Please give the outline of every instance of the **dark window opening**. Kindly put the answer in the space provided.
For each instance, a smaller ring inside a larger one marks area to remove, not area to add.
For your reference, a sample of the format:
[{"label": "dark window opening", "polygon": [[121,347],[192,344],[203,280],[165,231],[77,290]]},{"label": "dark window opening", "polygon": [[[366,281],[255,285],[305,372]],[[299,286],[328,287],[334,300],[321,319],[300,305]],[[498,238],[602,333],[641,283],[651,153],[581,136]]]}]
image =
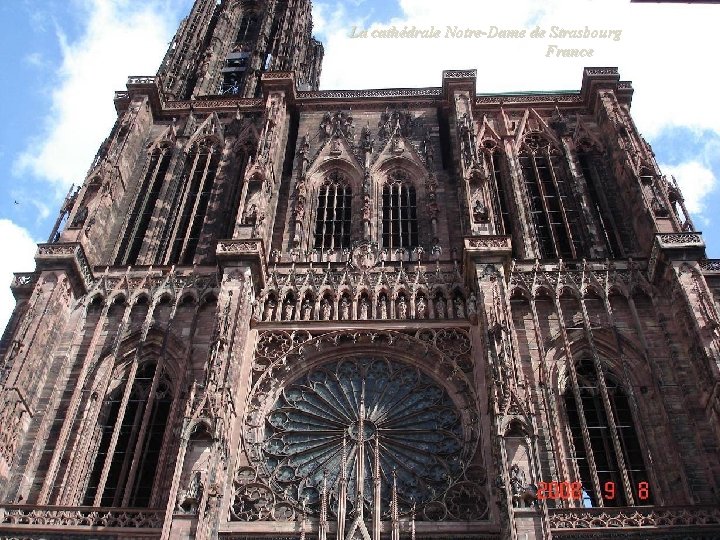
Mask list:
[{"label": "dark window opening", "polygon": [[508,235],[512,234],[512,220],[509,209],[508,195],[505,188],[502,169],[501,156],[498,151],[492,153],[490,164],[492,167],[492,175],[497,193],[504,234]]},{"label": "dark window opening", "polygon": [[[156,374],[157,364],[147,363],[139,367],[133,379],[126,384],[132,384],[123,416],[119,417],[127,385],[123,385],[109,396],[104,405],[104,415],[101,420],[100,442],[83,502],[87,506],[94,506],[102,480],[103,472],[107,467],[107,473],[99,503],[102,507],[133,507],[144,508],[150,506],[153,487],[158,473],[158,466],[166,428],[169,418],[172,400],[168,381]],[[110,456],[112,439],[116,431],[118,439]],[[155,391],[151,394],[153,383],[157,377]]]},{"label": "dark window opening", "polygon": [[602,497],[604,506],[614,507],[627,505],[620,463],[614,444],[609,418],[611,414],[615,425],[625,467],[636,504],[643,505],[652,505],[652,490],[640,492],[644,484],[647,488],[648,477],[643,460],[643,454],[635,428],[628,398],[620,386],[609,376],[605,376],[611,411],[607,411],[603,401],[598,380],[598,374],[593,361],[585,358],[576,367],[578,386],[593,459],[597,471],[600,493],[596,492],[592,484],[589,452],[582,435],[582,426],[579,409],[573,392],[570,388],[565,392],[564,399],[577,464],[584,491],[588,500],[587,504],[594,507],[599,506],[598,497]]},{"label": "dark window opening", "polygon": [[220,152],[214,148],[202,147],[192,151],[188,157],[186,169],[185,183],[177,225],[169,263],[192,264],[204,221],[220,158]]},{"label": "dark window opening", "polygon": [[415,187],[406,185],[399,182],[387,184],[383,187],[382,217],[382,243],[384,248],[393,249],[402,248],[409,249],[419,245],[416,193]]},{"label": "dark window opening", "polygon": [[583,256],[583,238],[578,206],[569,184],[568,177],[561,156],[550,153],[547,141],[536,137],[528,139],[528,146],[536,148],[533,154],[525,150],[520,156],[520,161],[524,182],[530,205],[530,211],[542,258],[557,258],[574,259]]},{"label": "dark window opening", "polygon": [[599,176],[595,167],[592,156],[582,152],[578,157],[583,175],[586,181],[594,215],[600,227],[601,233],[610,257],[613,258],[623,256],[618,241],[612,217],[606,209],[607,204],[600,198],[600,193],[598,189],[602,190],[602,186],[595,185],[599,180]]},{"label": "dark window opening", "polygon": [[315,226],[315,240],[314,247],[317,249],[330,250],[350,248],[351,219],[352,219],[351,211],[352,191],[350,187],[336,183],[330,183],[321,187],[318,196],[318,202]]},{"label": "dark window opening", "polygon": [[156,149],[151,155],[145,177],[139,189],[135,204],[126,225],[126,230],[117,257],[117,264],[133,265],[137,262],[145,237],[149,223],[155,210],[162,185],[168,169],[172,153],[168,150]]}]

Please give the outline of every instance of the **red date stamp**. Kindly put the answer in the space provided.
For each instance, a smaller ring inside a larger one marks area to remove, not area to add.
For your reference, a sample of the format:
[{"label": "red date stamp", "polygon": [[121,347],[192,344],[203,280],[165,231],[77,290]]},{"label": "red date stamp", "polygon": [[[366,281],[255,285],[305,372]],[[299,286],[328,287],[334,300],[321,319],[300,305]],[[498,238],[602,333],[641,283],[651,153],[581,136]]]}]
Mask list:
[{"label": "red date stamp", "polygon": [[[537,496],[538,500],[582,500],[589,495],[584,495],[584,491],[581,482],[538,482]],[[609,481],[602,484],[602,495],[603,499],[610,501],[614,500],[617,494],[616,486],[615,482]],[[636,496],[641,501],[645,501],[649,499],[650,493],[648,482],[641,481],[637,485]]]}]

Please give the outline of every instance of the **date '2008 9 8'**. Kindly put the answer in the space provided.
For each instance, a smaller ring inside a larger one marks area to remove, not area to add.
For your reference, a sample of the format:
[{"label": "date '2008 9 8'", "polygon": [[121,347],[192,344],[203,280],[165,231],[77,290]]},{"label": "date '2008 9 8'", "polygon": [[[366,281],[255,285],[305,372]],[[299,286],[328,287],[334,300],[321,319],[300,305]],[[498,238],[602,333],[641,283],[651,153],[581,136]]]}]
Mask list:
[{"label": "date '2008 9 8'", "polygon": [[[575,500],[583,500],[583,491],[581,482],[538,482],[537,498],[540,500],[548,499]],[[605,500],[611,500],[615,499],[616,493],[616,487],[615,482],[609,481],[603,484],[602,489],[602,495]],[[637,498],[645,502],[649,497],[649,486],[648,482],[638,482]]]}]

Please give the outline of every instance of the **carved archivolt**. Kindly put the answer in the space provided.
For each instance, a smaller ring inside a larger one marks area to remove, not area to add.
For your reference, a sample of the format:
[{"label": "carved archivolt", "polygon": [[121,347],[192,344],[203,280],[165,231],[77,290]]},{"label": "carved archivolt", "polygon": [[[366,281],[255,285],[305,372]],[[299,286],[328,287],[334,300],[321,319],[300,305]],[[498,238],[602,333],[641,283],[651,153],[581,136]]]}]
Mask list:
[{"label": "carved archivolt", "polygon": [[307,332],[266,332],[259,336],[252,371],[252,390],[245,409],[244,446],[248,465],[236,471],[232,517],[236,520],[293,520],[308,514],[320,515],[325,485],[327,512],[337,515],[341,478],[347,479],[347,507],[358,509],[360,499],[367,512],[373,507],[373,481],[380,481],[383,518],[389,515],[392,486],[395,482],[400,513],[410,512],[415,503],[417,519],[444,520],[485,520],[487,512],[484,469],[478,463],[476,452],[480,431],[478,402],[471,383],[463,372],[471,362],[469,335],[461,329],[421,330],[414,336],[397,332],[335,332],[314,337]]}]

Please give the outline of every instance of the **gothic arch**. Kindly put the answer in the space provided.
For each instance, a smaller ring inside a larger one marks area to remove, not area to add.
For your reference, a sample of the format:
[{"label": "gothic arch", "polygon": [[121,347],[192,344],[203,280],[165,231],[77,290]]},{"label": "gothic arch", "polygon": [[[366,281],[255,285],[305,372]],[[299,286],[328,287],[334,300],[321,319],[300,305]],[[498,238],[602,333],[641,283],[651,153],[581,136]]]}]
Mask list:
[{"label": "gothic arch", "polygon": [[[186,373],[184,348],[173,337],[152,328],[146,335],[141,331],[133,332],[120,343],[117,349],[109,347],[99,355],[99,360],[89,366],[88,375],[83,384],[82,400],[73,419],[72,441],[65,448],[67,466],[64,473],[82,480],[67,484],[57,495],[60,501],[71,504],[116,506],[162,504],[162,497],[153,478],[161,479],[161,471],[155,471],[158,463],[167,463],[164,457],[176,450],[173,432],[178,419],[179,404]],[[120,431],[126,417],[131,424],[136,423],[140,431]],[[124,454],[139,456],[131,468]],[[150,408],[155,419],[149,428]],[[123,484],[121,491],[114,491],[119,482]],[[143,379],[147,373],[150,379]]]},{"label": "gothic arch", "polygon": [[184,161],[182,174],[178,175],[168,191],[168,206],[158,252],[158,259],[167,264],[192,264],[204,228],[205,218],[212,197],[216,190],[216,180],[220,169],[224,143],[221,136],[216,133],[198,135],[191,139],[183,150]]},{"label": "gothic arch", "polygon": [[542,259],[580,259],[584,253],[583,237],[579,228],[580,212],[574,201],[576,197],[572,191],[570,175],[564,154],[554,138],[547,132],[528,131],[518,143],[518,156],[523,182],[525,204],[529,211],[538,249],[538,257]]}]

